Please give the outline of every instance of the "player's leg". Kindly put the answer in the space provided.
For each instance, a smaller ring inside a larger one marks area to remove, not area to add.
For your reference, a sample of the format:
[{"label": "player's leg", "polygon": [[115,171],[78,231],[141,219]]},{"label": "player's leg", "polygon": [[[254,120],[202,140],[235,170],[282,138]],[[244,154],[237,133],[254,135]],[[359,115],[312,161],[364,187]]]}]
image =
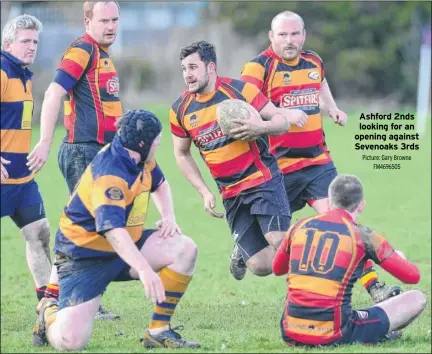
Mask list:
[{"label": "player's leg", "polygon": [[[93,143],[85,144],[70,144],[62,142],[59,149],[58,156],[58,162],[59,168],[68,186],[69,194],[72,194],[73,191],[85,170],[102,147],[102,145]],[[96,319],[102,319],[109,320],[118,319],[121,317],[108,311],[101,306],[97,314]]]},{"label": "player's leg", "polygon": [[[141,248],[141,252],[154,270],[158,272],[164,286],[166,298],[164,302],[155,305],[151,321],[148,328],[145,332],[142,341],[145,347],[150,348],[164,347],[179,348],[200,348],[199,343],[186,340],[181,337],[170,325],[171,319],[175,312],[177,306],[186,291],[194,273],[197,260],[197,247],[194,241],[186,235],[177,235],[173,237],[166,238],[160,238],[160,231],[150,230],[146,230],[144,233],[145,242]],[[138,279],[138,274],[134,269],[130,269],[130,274],[132,278]]]},{"label": "player's leg", "polygon": [[55,263],[58,275],[60,292],[59,301],[47,297],[42,299],[37,308],[38,318],[33,330],[33,345],[39,345],[50,344],[58,350],[79,350],[84,348],[89,342],[94,319],[100,305],[101,296],[110,282],[115,280],[121,273],[129,269],[120,257],[106,258],[98,258],[83,260],[73,260],[63,255],[56,255]]},{"label": "player's leg", "polygon": [[297,170],[283,175],[284,179],[284,183],[285,189],[288,199],[290,210],[292,214],[304,208],[306,201],[303,197],[302,191],[306,188],[307,184],[307,180],[303,174],[303,170]]},{"label": "player's leg", "polygon": [[415,290],[411,290],[404,293],[384,301],[379,304],[369,308],[353,311],[353,315],[351,321],[347,326],[346,334],[342,340],[338,341],[338,344],[352,344],[359,343],[372,344],[391,339],[398,339],[401,335],[400,330],[408,325],[421,314],[426,305],[426,298],[422,292]]},{"label": "player's leg", "polygon": [[38,300],[42,299],[49,279],[51,268],[50,250],[49,246],[50,238],[50,228],[48,220],[46,217],[43,202],[36,182],[33,180],[23,185],[19,197],[17,195],[18,203],[14,213],[11,217],[14,222],[20,230],[22,236],[26,243],[26,257],[28,266],[34,280]]}]

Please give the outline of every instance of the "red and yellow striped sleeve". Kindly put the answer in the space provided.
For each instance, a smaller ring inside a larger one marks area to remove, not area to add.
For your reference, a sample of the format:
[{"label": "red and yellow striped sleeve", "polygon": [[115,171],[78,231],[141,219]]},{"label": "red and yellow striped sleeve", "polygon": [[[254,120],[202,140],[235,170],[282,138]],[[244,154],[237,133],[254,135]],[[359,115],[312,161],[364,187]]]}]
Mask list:
[{"label": "red and yellow striped sleeve", "polygon": [[254,107],[258,112],[262,110],[264,107],[269,101],[269,99],[254,85],[246,82],[241,92],[241,94],[245,97],[246,101]]},{"label": "red and yellow striped sleeve", "polygon": [[180,124],[176,113],[173,108],[170,108],[169,113],[169,118],[171,131],[174,135],[182,138],[186,138],[190,136],[189,135],[186,131]]},{"label": "red and yellow striped sleeve", "polygon": [[243,70],[242,70],[240,79],[245,82],[251,83],[257,87],[261,90],[263,87],[264,80],[265,74],[265,67],[260,63],[256,61],[251,61],[244,65]]},{"label": "red and yellow striped sleeve", "polygon": [[64,55],[61,61],[55,76],[54,81],[63,87],[67,91],[73,88],[76,83],[81,77],[84,73],[91,59],[92,48],[92,44],[85,42],[78,42],[68,49]]},{"label": "red and yellow striped sleeve", "polygon": [[1,92],[0,101],[3,101],[4,96],[6,92],[8,81],[8,77],[5,71],[1,70],[1,76],[0,80],[1,84]]}]

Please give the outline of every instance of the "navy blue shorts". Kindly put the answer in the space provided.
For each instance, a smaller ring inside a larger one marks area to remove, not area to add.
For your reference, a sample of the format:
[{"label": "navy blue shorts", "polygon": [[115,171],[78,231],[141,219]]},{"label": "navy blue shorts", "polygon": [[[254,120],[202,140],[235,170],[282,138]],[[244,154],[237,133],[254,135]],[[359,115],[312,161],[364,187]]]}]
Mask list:
[{"label": "navy blue shorts", "polygon": [[[389,332],[390,326],[389,319],[384,310],[377,306],[374,307],[352,311],[352,316],[344,326],[342,338],[330,343],[322,345],[323,346],[349,345],[354,344],[376,344],[379,342],[385,341],[385,335]],[[281,319],[281,328],[282,338],[288,345],[295,346],[302,346],[313,347],[313,345],[305,344],[292,339],[285,334]]]},{"label": "navy blue shorts", "polygon": [[58,155],[58,164],[61,172],[67,183],[70,195],[73,191],[73,190],[89,164],[90,164],[96,155],[104,146],[96,143],[73,143],[73,144],[62,142],[59,148]]},{"label": "navy blue shorts", "polygon": [[290,225],[291,216],[290,209],[285,189],[283,183],[283,175],[278,175],[269,182],[242,192],[235,197],[223,200],[224,207],[226,211],[226,217],[234,239],[238,245],[242,254],[243,260],[246,261],[251,257],[269,245],[264,235],[270,232],[280,231],[283,232],[287,231]]},{"label": "navy blue shorts", "polygon": [[37,183],[33,180],[30,181],[22,184],[1,184],[1,218],[9,215],[16,225],[21,229],[25,226],[31,223],[39,220],[45,218],[45,211],[41,195],[39,191]]},{"label": "navy blue shorts", "polygon": [[[78,260],[74,260],[63,255],[57,254],[55,262],[58,271],[59,283],[59,310],[68,307],[84,303],[104,293],[108,285],[113,281],[125,281],[134,280],[129,275],[130,266],[117,255],[109,258],[98,258]],[[145,242],[155,230],[144,230],[141,238],[136,244],[137,248],[141,249]]]},{"label": "navy blue shorts", "polygon": [[285,186],[289,201],[292,214],[293,213],[301,209],[307,204],[311,205],[314,200],[324,199],[328,197],[328,189],[330,184],[337,175],[337,170],[332,160],[326,164],[309,166],[299,170],[285,174],[284,177]]}]

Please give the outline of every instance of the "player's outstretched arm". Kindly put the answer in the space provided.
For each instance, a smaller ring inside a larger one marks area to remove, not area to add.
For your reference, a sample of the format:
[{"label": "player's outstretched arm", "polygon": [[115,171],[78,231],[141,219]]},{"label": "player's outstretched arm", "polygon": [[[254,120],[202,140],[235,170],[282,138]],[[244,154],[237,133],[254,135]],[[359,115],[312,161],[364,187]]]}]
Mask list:
[{"label": "player's outstretched arm", "polygon": [[204,199],[204,210],[214,217],[222,218],[224,214],[216,212],[214,209],[216,205],[215,197],[206,184],[194,159],[190,152],[191,142],[191,138],[181,138],[172,134],[172,136],[174,147],[174,154],[178,165],[182,173],[187,179],[191,183]]},{"label": "player's outstretched arm", "polygon": [[40,139],[29,155],[27,165],[31,171],[35,171],[36,172],[41,169],[47,160],[53,139],[56,123],[59,115],[62,98],[66,95],[67,91],[63,87],[56,83],[52,82],[45,93],[44,102],[43,100],[41,115],[41,128]]},{"label": "player's outstretched arm", "polygon": [[116,228],[110,230],[105,233],[105,237],[117,253],[128,265],[136,270],[145,289],[146,297],[151,298],[153,303],[165,301],[165,296],[164,287],[159,277],[150,266],[144,256],[135,245],[126,229],[122,228]]},{"label": "player's outstretched arm", "polygon": [[418,268],[412,263],[407,260],[405,256],[401,256],[402,253],[398,251],[395,251],[379,265],[382,267],[382,268],[395,277],[406,284],[417,284],[420,279],[420,273]]}]

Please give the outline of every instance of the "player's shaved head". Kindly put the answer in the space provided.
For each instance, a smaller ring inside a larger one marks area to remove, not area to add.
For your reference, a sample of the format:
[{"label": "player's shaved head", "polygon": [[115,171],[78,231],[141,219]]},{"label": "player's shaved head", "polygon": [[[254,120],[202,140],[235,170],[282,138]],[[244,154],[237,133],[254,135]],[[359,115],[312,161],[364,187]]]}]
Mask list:
[{"label": "player's shaved head", "polygon": [[291,20],[298,21],[301,25],[302,29],[304,29],[304,22],[302,18],[297,14],[293,12],[289,11],[285,11],[276,15],[273,19],[271,23],[271,30],[274,31],[276,30],[276,26],[283,20]]},{"label": "player's shaved head", "polygon": [[350,212],[354,212],[363,200],[363,187],[360,181],[357,176],[351,175],[338,175],[331,183],[329,187],[329,196],[332,209],[344,209]]}]

